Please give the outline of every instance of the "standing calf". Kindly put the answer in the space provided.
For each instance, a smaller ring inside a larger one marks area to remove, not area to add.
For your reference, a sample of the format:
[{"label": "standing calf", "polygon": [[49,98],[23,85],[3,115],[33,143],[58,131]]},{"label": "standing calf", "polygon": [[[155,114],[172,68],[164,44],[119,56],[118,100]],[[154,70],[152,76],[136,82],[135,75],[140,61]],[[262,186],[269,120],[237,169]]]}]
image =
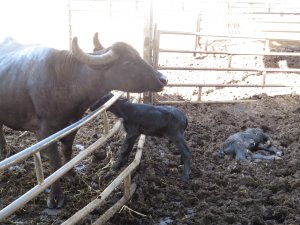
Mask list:
[{"label": "standing calf", "polygon": [[[278,159],[283,153],[281,150],[277,149],[273,146],[272,147],[271,138],[260,129],[258,128],[249,128],[244,131],[236,133],[228,137],[225,141],[222,148],[219,153],[220,157],[224,158],[224,155],[235,155],[235,160],[245,160],[249,155],[251,159],[267,160],[271,160]],[[268,152],[273,155],[263,155],[259,153],[252,153],[259,150],[263,150]]]},{"label": "standing calf", "polygon": [[[129,102],[127,98],[119,98],[108,110],[118,117],[122,118],[124,127],[127,134],[116,163],[112,166],[115,170],[119,169],[127,162],[129,154],[131,151],[137,138],[141,134],[160,137],[164,136],[169,138],[177,147],[180,151],[182,160],[184,164],[184,168],[182,178],[185,181],[189,181],[191,152],[184,139],[184,132],[188,124],[186,116],[176,108],[171,106],[156,106],[144,104],[137,104]],[[114,95],[110,93],[103,97],[89,108],[93,111],[111,98]]]}]

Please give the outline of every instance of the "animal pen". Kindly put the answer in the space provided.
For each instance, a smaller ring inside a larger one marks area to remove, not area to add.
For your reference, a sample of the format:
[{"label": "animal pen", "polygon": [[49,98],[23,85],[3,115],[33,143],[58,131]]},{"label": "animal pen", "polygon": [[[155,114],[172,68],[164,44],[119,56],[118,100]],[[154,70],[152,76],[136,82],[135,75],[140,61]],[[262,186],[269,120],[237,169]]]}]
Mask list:
[{"label": "animal pen", "polygon": [[[298,23],[300,15],[300,4],[293,0],[288,8],[282,8],[280,1],[249,1],[244,0],[240,1],[218,1],[227,7],[226,15],[227,31],[211,33],[207,26],[207,15],[203,12],[198,13],[194,20],[195,30],[188,31],[160,29],[159,21],[153,21],[153,13],[148,14],[148,21],[145,26],[145,49],[144,56],[157,70],[190,72],[203,71],[223,72],[227,73],[234,72],[249,72],[261,78],[259,83],[240,83],[236,82],[218,83],[207,83],[202,81],[177,82],[168,83],[168,88],[179,87],[189,87],[196,88],[196,99],[191,103],[233,103],[241,101],[253,101],[248,99],[228,100],[203,100],[203,88],[259,88],[263,89],[268,88],[287,88],[291,94],[299,90],[299,82],[276,83],[274,82],[268,83],[266,78],[270,74],[279,73],[283,76],[288,73],[299,74],[300,68],[250,67],[246,68],[234,66],[232,62],[236,56],[278,57],[289,60],[295,57],[300,57],[299,49],[300,27]],[[37,181],[37,185],[0,211],[0,222],[8,217],[38,195],[83,159],[94,152],[100,146],[106,143],[121,127],[121,121],[117,122],[112,129],[109,129],[105,110],[124,93],[120,92],[99,109],[77,122],[34,145],[0,162],[0,172],[32,156],[34,158]],[[40,155],[40,151],[100,115],[102,115],[105,129],[104,136],[81,152],[70,161],[48,177],[44,178],[42,161]],[[146,136],[141,135],[133,162],[119,174],[115,180],[98,196],[92,202],[65,221],[64,225],[77,223],[96,208],[101,206],[116,188],[123,183],[124,187],[124,196],[96,220],[92,224],[105,224],[131,197],[135,191],[138,184],[132,183],[131,178],[133,173],[139,165]],[[174,54],[187,55],[202,59],[207,56],[222,57],[227,56],[227,65],[223,67],[197,66],[178,66],[160,65],[161,54]],[[191,36],[193,49],[167,48],[161,47],[163,36]],[[258,50],[229,50],[225,47],[217,48],[224,43],[239,42],[238,49],[241,43],[254,42],[263,46]],[[165,99],[161,100],[155,94],[152,102],[159,104],[177,104],[183,101]],[[244,32],[243,27],[249,23],[253,23],[256,30]],[[177,1],[177,3],[188,8],[188,1]],[[118,1],[98,1],[110,5]],[[137,5],[144,1],[136,1]]]}]

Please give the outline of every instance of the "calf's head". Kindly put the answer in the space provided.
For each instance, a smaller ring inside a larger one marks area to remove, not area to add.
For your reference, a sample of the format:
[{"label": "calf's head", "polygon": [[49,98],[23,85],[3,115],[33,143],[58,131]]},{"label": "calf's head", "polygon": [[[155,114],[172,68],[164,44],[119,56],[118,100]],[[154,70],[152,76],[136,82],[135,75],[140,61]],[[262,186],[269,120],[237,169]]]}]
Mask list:
[{"label": "calf's head", "polygon": [[[111,105],[108,109],[108,111],[112,112],[114,114],[118,117],[122,117],[121,113],[122,111],[122,105],[125,103],[129,102],[129,100],[127,98],[121,97],[120,98],[116,100],[116,102]],[[90,105],[90,110],[94,111],[95,110],[99,107],[106,103],[106,102],[114,96],[112,93],[108,93],[95,102],[91,107]]]}]

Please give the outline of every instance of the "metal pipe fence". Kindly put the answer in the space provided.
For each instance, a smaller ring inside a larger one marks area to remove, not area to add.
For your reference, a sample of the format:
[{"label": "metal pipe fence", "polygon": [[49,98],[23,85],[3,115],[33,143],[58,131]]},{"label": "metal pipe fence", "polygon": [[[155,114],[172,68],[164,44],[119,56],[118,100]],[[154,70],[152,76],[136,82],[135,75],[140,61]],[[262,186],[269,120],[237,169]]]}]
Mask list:
[{"label": "metal pipe fence", "polygon": [[[239,39],[264,41],[266,46],[269,44],[269,38],[261,36],[250,36],[228,35],[201,34],[200,32],[188,32],[176,31],[158,30],[156,25],[155,27],[153,45],[153,63],[155,68],[159,70],[202,71],[218,71],[233,72],[231,71],[240,72],[255,72],[263,75],[262,84],[217,84],[193,83],[169,83],[167,87],[198,87],[198,101],[193,101],[193,103],[205,103],[201,101],[202,87],[240,87],[275,88],[292,87],[290,88],[300,87],[299,84],[292,85],[284,84],[266,84],[266,75],[271,72],[274,73],[280,72],[285,73],[300,73],[300,69],[294,68],[289,69],[277,68],[237,68],[231,67],[231,57],[234,56],[246,55],[269,56],[280,56],[299,57],[300,53],[284,52],[270,52],[268,47],[266,47],[264,52],[228,51],[218,51],[196,50],[170,49],[161,48],[160,43],[161,35],[191,35],[196,36],[196,42],[198,37],[207,37],[227,39]],[[193,54],[200,53],[198,54],[228,55],[229,57],[228,67],[204,67],[196,66],[198,67],[190,66],[163,66],[159,65],[159,53],[166,53]],[[164,104],[178,104],[183,101],[157,101],[157,103]],[[299,41],[293,38],[289,39],[277,38],[275,37],[271,40],[282,41]],[[240,100],[233,101],[209,101],[209,103],[229,103],[240,102]],[[197,44],[194,46],[197,47]]]},{"label": "metal pipe fence", "polygon": [[[121,126],[121,122],[119,121],[115,124],[113,128],[107,132],[104,136],[99,139],[86,149],[80,153],[75,157],[45,179],[44,179],[42,163],[40,157],[40,151],[42,150],[51,144],[59,140],[63,137],[73,132],[81,127],[93,119],[97,116],[102,113],[114,103],[124,92],[118,92],[117,94],[98,109],[75,123],[39,142],[8,158],[0,162],[0,172],[24,160],[33,155],[34,157],[36,172],[38,183],[37,185],[7,206],[0,211],[0,221],[2,221],[6,218],[25,205],[29,201],[33,199],[53,183],[60,178],[65,174],[77,164],[86,157],[107,141],[110,137],[118,131]],[[109,124],[106,121],[105,124]],[[106,127],[105,130],[109,130]]]}]

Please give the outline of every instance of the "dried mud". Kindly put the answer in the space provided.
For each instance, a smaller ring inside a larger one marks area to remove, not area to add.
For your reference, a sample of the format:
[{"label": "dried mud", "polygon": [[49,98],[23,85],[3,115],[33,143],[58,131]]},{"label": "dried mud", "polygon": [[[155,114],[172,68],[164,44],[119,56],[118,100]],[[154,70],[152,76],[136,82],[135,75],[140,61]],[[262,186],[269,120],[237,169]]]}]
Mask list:
[{"label": "dried mud", "polygon": [[[141,165],[134,175],[133,180],[137,185],[137,189],[132,198],[121,211],[113,216],[107,224],[144,224],[157,224],[161,225],[174,224],[179,225],[183,224],[224,225],[228,224],[257,225],[271,225],[280,224],[293,225],[300,224],[300,119],[300,96],[293,96],[289,95],[270,97],[263,95],[254,97],[257,101],[249,103],[223,104],[185,104],[177,106],[188,116],[189,125],[185,134],[186,140],[192,151],[192,163],[191,180],[188,184],[181,181],[182,167],[177,149],[167,140],[163,138],[147,137],[144,148]],[[60,224],[100,194],[104,189],[118,174],[110,172],[111,162],[115,159],[118,149],[122,143],[123,133],[119,133],[112,138],[109,143],[97,150],[97,157],[93,156],[86,159],[75,168],[79,178],[79,182],[73,183],[65,180],[61,181],[66,198],[66,206],[53,216],[48,215],[45,211],[47,193],[43,193],[7,219],[1,224]],[[273,138],[275,145],[284,150],[283,160],[275,161],[253,161],[237,162],[231,157],[220,158],[215,154],[226,138],[231,134],[249,127],[260,127]],[[0,173],[0,207],[2,208],[36,184],[33,160],[28,158],[24,163],[20,164]],[[82,146],[86,147],[100,137],[102,132],[102,118],[98,118],[79,130],[74,147],[76,155]],[[5,128],[5,134],[9,144],[18,149],[23,149],[36,141],[31,133],[24,133]],[[102,213],[122,196],[124,189],[120,186],[107,201],[104,206],[95,210],[88,216],[82,219],[79,224],[90,224],[98,218]],[[45,173],[49,174],[47,160],[43,157],[45,164]],[[130,159],[134,158],[134,151]]]}]

